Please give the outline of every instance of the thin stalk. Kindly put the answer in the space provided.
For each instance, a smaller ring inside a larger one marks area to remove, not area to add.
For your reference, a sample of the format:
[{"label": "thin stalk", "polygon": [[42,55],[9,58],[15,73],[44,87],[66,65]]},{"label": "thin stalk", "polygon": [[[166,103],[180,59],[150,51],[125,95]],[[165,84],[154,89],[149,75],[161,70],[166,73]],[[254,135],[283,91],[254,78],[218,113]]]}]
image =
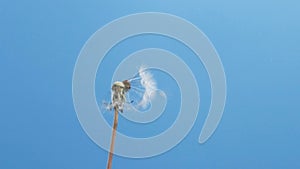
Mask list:
[{"label": "thin stalk", "polygon": [[112,132],[111,141],[109,156],[107,165],[107,169],[111,169],[112,163],[113,154],[114,150],[114,145],[115,141],[116,133],[118,122],[118,111],[116,107],[114,109],[114,120]]}]

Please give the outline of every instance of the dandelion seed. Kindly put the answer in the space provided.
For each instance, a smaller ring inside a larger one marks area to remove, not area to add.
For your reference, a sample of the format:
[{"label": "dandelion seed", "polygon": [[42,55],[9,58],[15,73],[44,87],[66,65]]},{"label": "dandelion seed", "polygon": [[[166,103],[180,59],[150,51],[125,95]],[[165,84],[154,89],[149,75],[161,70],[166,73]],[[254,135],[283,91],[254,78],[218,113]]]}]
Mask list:
[{"label": "dandelion seed", "polygon": [[139,70],[138,75],[140,77],[136,77],[128,81],[138,80],[137,79],[141,82],[140,83],[145,91],[143,94],[142,99],[138,104],[138,106],[140,106],[144,108],[148,106],[151,102],[151,101],[154,97],[157,90],[156,83],[153,77],[153,76],[149,70],[145,66],[141,66]]}]

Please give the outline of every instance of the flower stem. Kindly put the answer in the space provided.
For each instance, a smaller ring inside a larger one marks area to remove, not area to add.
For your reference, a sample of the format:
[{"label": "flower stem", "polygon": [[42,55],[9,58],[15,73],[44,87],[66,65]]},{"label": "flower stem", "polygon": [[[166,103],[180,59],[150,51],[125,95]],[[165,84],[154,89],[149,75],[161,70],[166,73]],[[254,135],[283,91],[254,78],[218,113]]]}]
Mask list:
[{"label": "flower stem", "polygon": [[112,163],[113,154],[114,150],[114,145],[115,141],[116,133],[118,122],[118,110],[115,106],[114,111],[114,120],[112,132],[111,141],[109,156],[107,165],[107,169],[111,169]]}]

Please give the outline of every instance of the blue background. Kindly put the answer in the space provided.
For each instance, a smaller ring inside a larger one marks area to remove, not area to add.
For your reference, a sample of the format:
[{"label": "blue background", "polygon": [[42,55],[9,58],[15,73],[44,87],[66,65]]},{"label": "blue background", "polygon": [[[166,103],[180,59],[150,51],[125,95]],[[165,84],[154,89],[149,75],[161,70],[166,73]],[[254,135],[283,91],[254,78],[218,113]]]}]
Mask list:
[{"label": "blue background", "polygon": [[[95,31],[111,21],[125,15],[145,11],[167,12],[189,20],[203,31],[216,47],[224,66],[227,79],[228,96],[223,118],[213,136],[203,145],[197,144],[198,136],[204,121],[210,100],[209,91],[203,91],[201,97],[204,105],[194,127],[189,134],[177,147],[159,156],[145,159],[131,159],[114,156],[113,168],[161,168],[218,169],[222,168],[265,169],[300,168],[300,122],[299,100],[300,94],[300,56],[300,21],[299,17],[300,3],[295,0],[278,1],[274,0],[255,1],[175,1],[171,0],[157,1],[128,1],[124,2],[114,1],[35,1],[1,0],[0,5],[0,78],[0,108],[1,112],[0,125],[0,169],[49,169],[55,168],[78,169],[82,168],[93,169],[106,167],[107,153],[91,141],[82,129],[77,119],[72,100],[72,79],[73,69],[78,55],[85,42]],[[203,74],[203,89],[209,89],[208,77],[200,70]],[[163,47],[180,52],[178,48],[168,45]],[[181,57],[186,60],[183,50]]]}]

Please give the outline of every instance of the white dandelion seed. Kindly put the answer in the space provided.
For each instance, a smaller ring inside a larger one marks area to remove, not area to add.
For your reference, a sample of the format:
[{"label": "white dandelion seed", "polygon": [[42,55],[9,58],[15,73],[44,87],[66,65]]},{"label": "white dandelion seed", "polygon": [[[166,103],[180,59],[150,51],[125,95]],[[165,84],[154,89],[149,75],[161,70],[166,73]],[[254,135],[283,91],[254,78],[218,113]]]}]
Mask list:
[{"label": "white dandelion seed", "polygon": [[140,83],[144,89],[144,93],[143,94],[142,99],[138,104],[138,106],[142,106],[140,107],[145,108],[151,103],[151,101],[155,96],[157,89],[156,81],[154,79],[152,74],[149,69],[145,66],[141,66],[139,70],[138,74],[140,78],[140,80],[139,78]]}]

